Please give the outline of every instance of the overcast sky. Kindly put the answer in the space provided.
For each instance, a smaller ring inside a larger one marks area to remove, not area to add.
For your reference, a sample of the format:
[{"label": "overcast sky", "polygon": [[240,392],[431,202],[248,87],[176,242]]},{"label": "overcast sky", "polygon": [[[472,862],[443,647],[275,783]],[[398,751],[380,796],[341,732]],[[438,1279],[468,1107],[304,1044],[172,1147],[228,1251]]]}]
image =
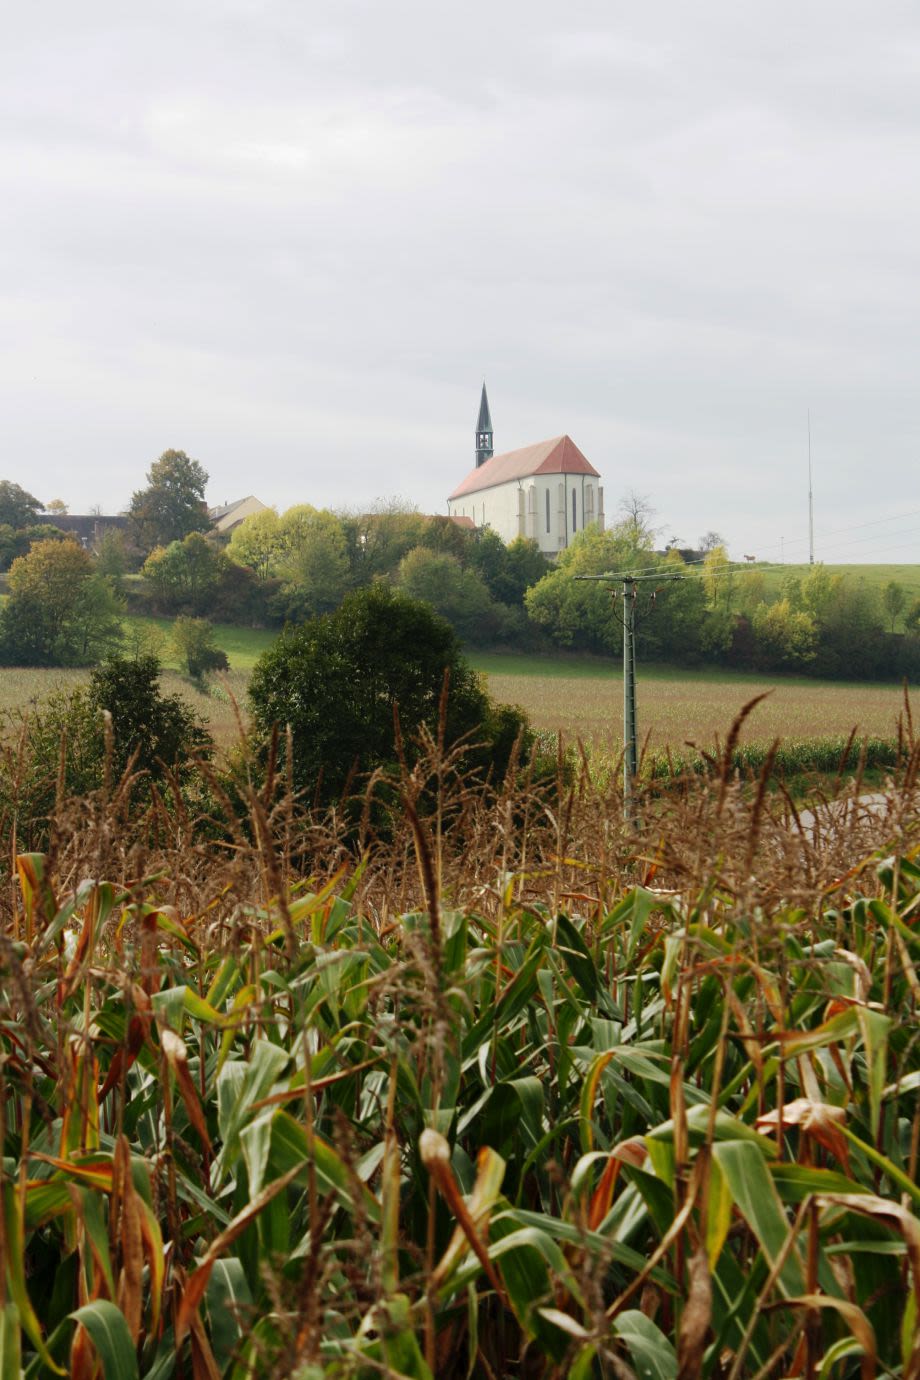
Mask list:
[{"label": "overcast sky", "polygon": [[487,379],[498,451],[568,432],[603,475],[609,517],[630,486],[651,497],[664,533],[690,543],[710,527],[725,534],[735,555],[803,557],[807,549],[807,410],[811,411],[818,557],[916,560],[920,551],[920,11],[914,3],[674,1],[638,4],[476,0],[452,6],[392,0],[163,0],[153,5],[45,0],[7,8],[0,58],[0,359],[1,475],[78,510],[119,511],[162,449],[182,447],[206,467],[212,504],[254,493],[268,503],[361,506],[396,493],[434,512],[471,466],[481,380]]}]

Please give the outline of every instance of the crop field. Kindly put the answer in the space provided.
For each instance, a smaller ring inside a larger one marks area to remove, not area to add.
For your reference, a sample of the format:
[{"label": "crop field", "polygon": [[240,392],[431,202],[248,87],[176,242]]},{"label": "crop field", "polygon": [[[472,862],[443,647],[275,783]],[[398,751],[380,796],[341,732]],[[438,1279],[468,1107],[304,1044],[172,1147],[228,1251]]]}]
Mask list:
[{"label": "crop field", "polygon": [[57,807],[50,852],[21,854],[12,877],[5,862],[19,825],[0,807],[0,1223],[0,1375],[84,1380],[376,1380],[747,1380],[785,1376],[913,1380],[920,1372],[920,1020],[919,746],[872,810],[851,795],[828,806],[819,829],[794,822],[786,804],[722,779],[644,800],[629,827],[615,785],[554,795],[555,784],[490,786],[455,777],[433,741],[426,759],[392,778],[385,827],[357,838],[340,815],[311,814],[287,795],[282,772],[210,805],[201,826],[186,803],[124,790]]},{"label": "crop field", "polygon": [[[204,692],[200,691],[185,677],[173,670],[166,670],[162,677],[163,690],[170,693],[178,692],[208,723],[219,746],[226,746],[237,737],[237,723],[230,696],[236,699],[245,714],[246,688],[249,678],[248,671],[232,671]],[[25,712],[57,692],[66,691],[88,683],[91,671],[85,669],[2,668],[0,672],[0,718]],[[0,737],[4,736],[5,727],[0,721]]]},{"label": "crop field", "polygon": [[[745,702],[766,691],[770,696],[754,710],[743,730],[746,742],[847,735],[855,727],[861,736],[894,736],[904,704],[903,689],[892,686],[837,683],[743,673],[640,668],[637,695],[640,740],[649,735],[650,747],[678,749],[689,741],[708,747],[726,728]],[[495,698],[519,704],[528,712],[535,727],[575,737],[599,746],[614,746],[622,737],[622,672],[617,664],[592,661],[473,654],[471,660],[487,677],[489,689]],[[911,707],[916,722],[920,722],[920,691],[911,691]]]},{"label": "crop field", "polygon": [[[766,690],[770,695],[748,718],[741,737],[747,743],[767,743],[779,736],[786,741],[845,736],[855,727],[860,736],[894,737],[904,705],[903,689],[893,686],[833,683],[741,673],[642,668],[639,675],[638,708],[640,740],[649,739],[649,747],[679,751],[688,741],[708,748],[726,729],[744,703]],[[473,653],[469,660],[486,678],[489,691],[497,700],[518,704],[528,712],[535,729],[561,733],[569,743],[578,739],[598,749],[616,752],[622,736],[622,673],[617,663],[588,658],[545,657]],[[231,695],[245,713],[249,670],[271,635],[234,629],[238,641],[219,636],[231,659],[231,673],[218,678],[204,694],[173,669],[163,673],[164,689],[180,693],[208,721],[219,746],[228,746],[238,733]],[[29,708],[56,690],[87,682],[88,671],[16,668],[0,671],[0,713]],[[920,723],[920,691],[909,695],[915,722]]]},{"label": "crop field", "polygon": [[[908,596],[908,603],[920,596],[920,566],[916,563],[859,563],[841,564],[828,562],[823,566],[828,573],[847,577],[848,582],[864,581],[870,586],[881,589],[891,581],[901,584]],[[812,567],[807,563],[782,564],[778,563],[761,563],[751,567],[763,573],[767,591],[778,595],[783,581],[789,578],[804,578]]]}]

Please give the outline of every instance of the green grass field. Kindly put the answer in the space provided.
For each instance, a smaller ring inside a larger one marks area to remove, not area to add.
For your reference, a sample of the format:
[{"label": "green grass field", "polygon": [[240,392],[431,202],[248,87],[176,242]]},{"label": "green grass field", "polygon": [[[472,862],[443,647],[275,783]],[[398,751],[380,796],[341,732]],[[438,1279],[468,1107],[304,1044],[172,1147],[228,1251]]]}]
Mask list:
[{"label": "green grass field", "polygon": [[[891,564],[836,564],[826,563],[825,568],[831,575],[843,575],[851,582],[862,581],[881,590],[892,580],[903,587],[908,597],[908,604],[920,596],[920,565],[913,563]],[[763,573],[768,594],[778,596],[784,581],[791,578],[803,578],[811,568],[807,563],[792,564],[764,563],[750,567]]]}]

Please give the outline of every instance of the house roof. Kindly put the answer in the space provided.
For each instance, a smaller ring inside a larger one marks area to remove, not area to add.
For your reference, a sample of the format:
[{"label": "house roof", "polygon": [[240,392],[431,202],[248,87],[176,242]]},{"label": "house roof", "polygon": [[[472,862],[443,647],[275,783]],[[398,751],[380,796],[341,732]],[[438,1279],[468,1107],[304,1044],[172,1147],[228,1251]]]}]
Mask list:
[{"label": "house roof", "polygon": [[208,515],[213,521],[217,521],[225,517],[244,504],[252,500],[260,502],[254,495],[250,495],[230,503],[208,509]]},{"label": "house roof", "polygon": [[449,496],[449,501],[471,493],[508,482],[538,475],[555,474],[583,474],[600,478],[599,474],[567,434],[519,449],[493,456],[482,465],[473,469]]}]

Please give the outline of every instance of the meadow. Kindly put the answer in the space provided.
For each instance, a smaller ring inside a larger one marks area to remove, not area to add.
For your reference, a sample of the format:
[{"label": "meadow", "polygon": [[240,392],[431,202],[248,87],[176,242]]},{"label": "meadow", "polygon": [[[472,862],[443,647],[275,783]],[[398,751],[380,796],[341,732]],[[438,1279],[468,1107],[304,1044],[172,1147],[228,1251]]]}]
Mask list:
[{"label": "meadow", "polygon": [[[920,566],[916,563],[828,563],[823,566],[829,574],[846,576],[848,582],[864,581],[868,586],[881,590],[891,581],[901,585],[908,597],[908,604],[920,596]],[[813,567],[806,563],[788,563],[760,562],[750,568],[763,572],[767,594],[779,596],[783,582],[788,579],[805,577]]]}]

